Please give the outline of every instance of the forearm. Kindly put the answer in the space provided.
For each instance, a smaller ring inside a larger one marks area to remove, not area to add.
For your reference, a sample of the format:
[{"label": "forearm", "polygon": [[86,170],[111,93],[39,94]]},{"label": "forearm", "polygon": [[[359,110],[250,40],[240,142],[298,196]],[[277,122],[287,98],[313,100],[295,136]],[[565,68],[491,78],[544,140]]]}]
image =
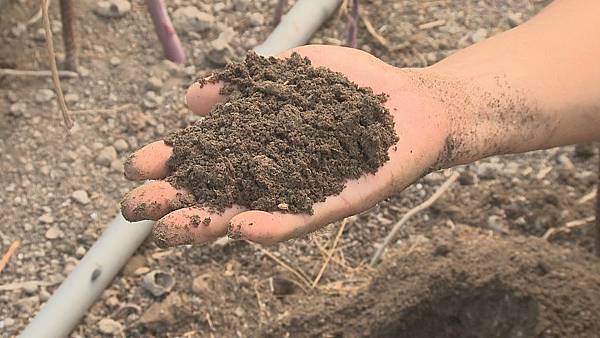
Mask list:
[{"label": "forearm", "polygon": [[465,163],[486,156],[503,153],[514,153],[582,142],[600,140],[600,45],[597,41],[600,36],[600,2],[593,0],[557,0],[538,15],[525,24],[458,52],[425,71],[431,77],[432,87],[444,87],[439,95],[448,106],[453,126],[449,141],[453,142],[454,152],[445,165]]}]

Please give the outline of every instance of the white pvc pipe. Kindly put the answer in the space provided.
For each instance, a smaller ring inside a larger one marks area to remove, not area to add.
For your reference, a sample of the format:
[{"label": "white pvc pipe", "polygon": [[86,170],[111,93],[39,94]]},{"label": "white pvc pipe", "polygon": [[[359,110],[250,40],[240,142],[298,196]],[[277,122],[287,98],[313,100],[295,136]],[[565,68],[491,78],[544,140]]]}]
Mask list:
[{"label": "white pvc pipe", "polygon": [[[56,338],[67,337],[79,322],[86,312],[94,303],[139,246],[150,233],[154,222],[146,221],[132,223],[125,220],[123,216],[119,213],[77,266],[54,293],[36,316],[19,336],[23,338]],[[298,0],[292,9],[283,17],[281,22],[265,41],[254,49],[259,54],[267,56],[274,55],[294,47],[305,44],[312,35],[335,10],[341,0]]]}]

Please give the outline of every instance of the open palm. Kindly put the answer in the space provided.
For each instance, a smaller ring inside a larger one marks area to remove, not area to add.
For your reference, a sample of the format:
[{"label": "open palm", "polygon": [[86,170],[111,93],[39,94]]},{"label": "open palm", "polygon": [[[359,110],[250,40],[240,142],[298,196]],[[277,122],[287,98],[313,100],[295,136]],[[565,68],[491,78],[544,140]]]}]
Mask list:
[{"label": "open palm", "polygon": [[[449,132],[448,118],[441,106],[427,95],[427,89],[419,87],[420,70],[402,70],[389,65],[367,53],[351,48],[311,45],[284,52],[280,57],[287,57],[294,51],[310,59],[314,66],[322,66],[341,73],[360,86],[371,87],[375,93],[386,93],[390,96],[385,104],[392,114],[399,142],[388,150],[390,158],[375,174],[363,176],[356,180],[348,181],[343,191],[338,196],[329,196],[326,201],[314,204],[314,214],[295,214],[249,210],[239,206],[233,206],[218,215],[201,206],[183,207],[181,201],[189,198],[189,193],[176,189],[162,179],[169,175],[167,161],[172,153],[172,148],[159,141],[150,144],[135,152],[125,166],[125,176],[132,180],[153,180],[129,192],[123,200],[122,211],[125,218],[133,222],[146,219],[157,220],[152,234],[160,246],[171,246],[209,242],[229,233],[262,244],[271,244],[308,233],[338,219],[366,210],[392,193],[404,188],[437,164]],[[187,104],[195,114],[206,115],[215,104],[226,99],[219,95],[220,84],[199,85],[194,83],[187,92]],[[203,220],[210,217],[210,223],[197,226],[197,219]]]}]

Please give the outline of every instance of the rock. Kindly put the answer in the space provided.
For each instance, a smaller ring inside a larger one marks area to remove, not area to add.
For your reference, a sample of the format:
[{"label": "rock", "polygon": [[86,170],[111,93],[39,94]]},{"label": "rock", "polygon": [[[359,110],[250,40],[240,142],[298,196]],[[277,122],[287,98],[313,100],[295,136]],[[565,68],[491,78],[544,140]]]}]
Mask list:
[{"label": "rock", "polygon": [[17,23],[12,27],[10,31],[13,37],[19,37],[28,30],[25,24],[21,23]]},{"label": "rock", "polygon": [[51,226],[46,232],[45,235],[46,238],[51,240],[55,239],[62,238],[64,235],[63,231],[59,228],[55,226]]},{"label": "rock", "polygon": [[193,279],[192,284],[192,292],[197,295],[200,296],[204,296],[208,294],[210,294],[211,290],[210,283],[209,285],[210,274],[203,274]]},{"label": "rock", "polygon": [[51,100],[55,97],[55,94],[53,90],[48,89],[44,88],[37,91],[35,95],[35,101],[39,103],[43,103],[47,102]]},{"label": "rock", "polygon": [[115,336],[121,335],[123,329],[121,324],[109,318],[102,318],[98,323],[98,329],[102,334],[109,335],[114,337]]},{"label": "rock", "polygon": [[126,140],[122,139],[119,139],[115,141],[113,145],[115,149],[119,152],[123,152],[128,150],[129,149],[129,145]]},{"label": "rock", "polygon": [[147,91],[145,94],[143,101],[143,106],[148,109],[153,109],[160,105],[164,100],[162,97],[157,95],[156,92],[152,91]]},{"label": "rock", "polygon": [[107,1],[98,1],[94,9],[94,13],[102,17],[111,18],[116,18],[121,17],[128,13],[131,9],[131,5],[129,1],[123,0],[109,0]]},{"label": "rock", "polygon": [[258,12],[254,12],[256,13],[251,13],[247,16],[251,25],[254,26],[260,26],[264,25],[265,20],[264,15]]},{"label": "rock", "polygon": [[117,154],[116,149],[112,146],[108,146],[101,149],[95,160],[96,164],[103,166],[110,167],[112,162],[117,159]]},{"label": "rock", "polygon": [[111,65],[112,66],[118,66],[121,62],[121,61],[118,57],[114,56],[110,58],[109,62]]},{"label": "rock", "polygon": [[6,318],[1,321],[0,322],[0,328],[6,327],[10,327],[14,325],[16,321],[12,318]]},{"label": "rock", "polygon": [[146,262],[146,258],[144,256],[140,255],[133,255],[128,261],[123,269],[123,274],[127,276],[132,276],[138,268],[145,266]]},{"label": "rock", "polygon": [[147,274],[151,270],[147,267],[143,266],[144,267],[140,267],[134,271],[134,275],[139,276]]},{"label": "rock", "polygon": [[54,219],[52,215],[48,213],[46,213],[39,217],[38,220],[39,221],[44,224],[50,224],[54,222]]},{"label": "rock", "polygon": [[86,254],[86,249],[84,247],[80,246],[76,249],[75,253],[76,257],[81,258]]},{"label": "rock", "polygon": [[23,102],[17,102],[12,104],[11,104],[9,108],[9,112],[14,116],[22,116],[26,110],[26,104]]},{"label": "rock", "polygon": [[71,198],[78,203],[84,205],[88,204],[90,201],[88,194],[85,190],[77,190],[72,193]]},{"label": "rock", "polygon": [[277,296],[283,296],[292,294],[297,291],[297,286],[290,280],[284,277],[280,276],[275,276],[272,280],[273,290],[273,294]]},{"label": "rock", "polygon": [[51,295],[47,290],[45,287],[42,287],[39,294],[40,301],[44,302],[50,299]]},{"label": "rock", "polygon": [[19,299],[16,304],[17,309],[18,309],[23,313],[32,313],[36,309],[38,305],[40,300],[38,296],[30,296],[32,297],[23,298]]},{"label": "rock", "polygon": [[176,316],[175,312],[177,308],[183,306],[183,301],[180,296],[176,293],[170,293],[162,302],[153,304],[144,312],[139,320],[141,324],[149,325],[154,324],[173,324],[176,320]]},{"label": "rock", "polygon": [[158,92],[162,89],[163,85],[163,84],[162,80],[154,76],[149,78],[146,84],[146,88],[151,91]]},{"label": "rock", "polygon": [[522,13],[509,12],[507,15],[508,22],[511,27],[515,27],[519,25],[523,22],[523,17]]},{"label": "rock", "polygon": [[493,215],[488,217],[487,222],[487,227],[492,230],[501,233],[507,233],[506,224],[505,226],[504,220],[500,217],[496,215]]},{"label": "rock", "polygon": [[466,171],[462,173],[461,173],[458,180],[461,185],[465,185],[466,186],[475,184],[475,175],[470,172]]},{"label": "rock", "polygon": [[26,282],[23,286],[23,290],[26,294],[31,295],[37,293],[38,289],[38,287],[37,282]]},{"label": "rock", "polygon": [[110,167],[113,171],[122,173],[124,170],[124,166],[121,160],[117,159],[116,159],[111,162]]},{"label": "rock", "polygon": [[34,33],[33,38],[34,40],[40,42],[44,42],[46,41],[46,37],[44,28],[40,28]]},{"label": "rock", "polygon": [[75,103],[79,100],[79,96],[77,94],[73,93],[69,93],[64,96],[66,102],[69,103]]},{"label": "rock", "polygon": [[214,25],[215,19],[212,15],[205,12],[202,12],[197,8],[193,6],[185,6],[177,9],[173,14],[173,24],[177,30],[182,33],[193,32],[204,32],[210,29]]},{"label": "rock", "polygon": [[151,293],[153,296],[158,297],[163,295],[169,292],[173,287],[175,283],[175,279],[170,273],[162,271],[156,270],[150,272],[143,277],[142,284],[143,288]]},{"label": "rock", "polygon": [[207,54],[207,59],[212,63],[217,66],[224,66],[227,62],[233,55],[232,49],[229,44],[233,36],[229,33],[223,32],[217,37],[218,38],[210,42],[211,48]]},{"label": "rock", "polygon": [[106,299],[105,303],[107,306],[112,308],[118,306],[120,303],[119,299],[115,296],[112,296],[107,299]]},{"label": "rock", "polygon": [[483,179],[484,180],[490,180],[495,178],[496,176],[497,171],[499,171],[500,167],[500,165],[495,163],[483,163],[475,167],[475,170],[479,178]]},{"label": "rock", "polygon": [[487,30],[483,28],[478,28],[471,36],[471,40],[473,43],[477,43],[482,41],[486,39],[488,35],[488,31]]},{"label": "rock", "polygon": [[239,317],[243,317],[246,313],[244,309],[242,307],[238,306],[234,311],[234,314]]}]

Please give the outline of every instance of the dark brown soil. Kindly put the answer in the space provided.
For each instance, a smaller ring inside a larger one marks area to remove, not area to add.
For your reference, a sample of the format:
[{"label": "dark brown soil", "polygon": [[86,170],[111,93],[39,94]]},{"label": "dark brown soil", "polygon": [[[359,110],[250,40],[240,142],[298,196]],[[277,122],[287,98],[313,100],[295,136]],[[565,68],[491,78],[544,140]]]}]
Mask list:
[{"label": "dark brown soil", "polygon": [[596,320],[600,314],[600,266],[594,257],[554,246],[540,239],[518,237],[511,240],[488,235],[483,232],[461,227],[454,230],[446,229],[434,231],[435,240],[418,245],[408,254],[388,257],[369,286],[356,296],[340,303],[332,302],[327,299],[310,305],[283,323],[276,323],[259,336],[278,337],[407,337],[415,338],[450,337],[599,337],[600,323]]},{"label": "dark brown soil", "polygon": [[173,155],[168,164],[172,172],[168,180],[178,187],[184,187],[195,195],[198,204],[222,210],[235,204],[258,210],[312,213],[312,205],[342,191],[347,180],[375,172],[388,158],[387,149],[398,141],[391,114],[383,105],[386,99],[385,94],[374,95],[371,89],[359,87],[340,74],[324,68],[311,67],[311,61],[296,54],[287,59],[266,58],[250,53],[243,62],[231,64],[213,77],[211,81],[223,81],[227,83],[221,92],[230,96],[227,101],[217,105],[206,118],[184,129],[173,132],[166,139],[166,143],[173,146]]}]

